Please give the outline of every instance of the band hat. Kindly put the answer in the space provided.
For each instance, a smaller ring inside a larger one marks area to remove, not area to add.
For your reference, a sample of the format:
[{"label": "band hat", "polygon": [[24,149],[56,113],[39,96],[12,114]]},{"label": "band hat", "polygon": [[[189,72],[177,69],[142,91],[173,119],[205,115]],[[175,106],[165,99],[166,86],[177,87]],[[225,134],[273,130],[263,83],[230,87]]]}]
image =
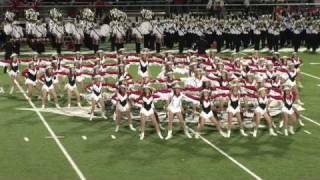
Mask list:
[{"label": "band hat", "polygon": [[191,62],[190,65],[191,66],[197,65],[199,63],[195,62]]},{"label": "band hat", "polygon": [[127,50],[125,48],[121,48],[120,47],[119,52],[123,52]]},{"label": "band hat", "polygon": [[283,90],[286,91],[290,91],[292,89],[288,86],[285,86]]},{"label": "band hat", "polygon": [[99,81],[102,77],[102,76],[98,74],[94,76],[94,79],[99,79]]},{"label": "band hat", "polygon": [[182,89],[182,87],[177,83],[175,84],[174,84],[172,88],[175,89]]},{"label": "band hat", "polygon": [[208,89],[204,89],[203,88],[202,93],[210,93],[210,90]]},{"label": "band hat", "polygon": [[147,86],[143,86],[143,90],[149,89],[150,91],[154,91],[156,89],[149,85],[145,85]]},{"label": "band hat", "polygon": [[175,74],[171,71],[167,72],[167,75],[171,75]]},{"label": "band hat", "polygon": [[291,61],[289,61],[288,64],[288,66],[294,66],[294,63]]},{"label": "band hat", "polygon": [[167,65],[171,65],[175,64],[171,61],[166,62]]},{"label": "band hat", "polygon": [[266,90],[266,88],[264,87],[262,87],[258,89],[258,93],[259,92]]},{"label": "band hat", "polygon": [[272,61],[267,61],[267,63],[265,64],[269,65],[273,65]]},{"label": "band hat", "polygon": [[127,87],[126,86],[122,84],[122,85],[119,86],[119,89],[127,89]]},{"label": "band hat", "polygon": [[17,54],[16,53],[12,53],[10,56],[10,58],[17,57]]}]

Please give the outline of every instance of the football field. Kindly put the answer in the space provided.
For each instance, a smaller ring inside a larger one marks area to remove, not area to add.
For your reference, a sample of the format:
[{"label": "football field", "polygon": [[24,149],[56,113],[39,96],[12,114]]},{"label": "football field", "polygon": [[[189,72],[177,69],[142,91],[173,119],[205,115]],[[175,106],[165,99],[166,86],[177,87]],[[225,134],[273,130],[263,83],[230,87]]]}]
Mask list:
[{"label": "football field", "polygon": [[[303,82],[304,88],[300,89],[302,100],[305,104],[302,118],[305,124],[304,128],[299,126],[296,134],[286,137],[280,134],[276,137],[269,136],[265,130],[260,130],[257,138],[241,136],[238,131],[234,130],[230,139],[223,138],[219,133],[210,126],[206,126],[200,139],[187,139],[179,129],[178,123],[174,129],[174,137],[168,141],[160,140],[150,122],[147,122],[146,137],[143,141],[139,141],[139,132],[130,131],[124,119],[119,132],[114,132],[115,125],[113,120],[111,111],[108,111],[108,119],[95,119],[91,122],[83,115],[67,116],[67,104],[65,96],[58,100],[62,109],[59,113],[44,112],[40,109],[42,101],[34,98],[32,102],[27,100],[24,80],[19,81],[20,87],[11,96],[7,93],[10,88],[10,80],[7,74],[3,74],[1,69],[0,82],[7,92],[0,95],[0,180],[78,180],[113,180],[117,179],[126,180],[222,180],[248,180],[252,179],[277,180],[315,180],[320,179],[320,78],[320,54],[314,54],[307,52],[301,52],[297,54],[305,61],[302,69],[304,76]],[[129,69],[136,80],[137,77],[136,67]],[[159,74],[159,69],[153,68],[152,76]],[[197,124],[188,124],[191,133]],[[134,121],[134,126],[139,127],[139,121]],[[54,107],[52,100],[48,106]],[[277,123],[280,117],[275,117]],[[167,135],[165,130],[162,135]],[[161,124],[166,127],[166,123]]]}]

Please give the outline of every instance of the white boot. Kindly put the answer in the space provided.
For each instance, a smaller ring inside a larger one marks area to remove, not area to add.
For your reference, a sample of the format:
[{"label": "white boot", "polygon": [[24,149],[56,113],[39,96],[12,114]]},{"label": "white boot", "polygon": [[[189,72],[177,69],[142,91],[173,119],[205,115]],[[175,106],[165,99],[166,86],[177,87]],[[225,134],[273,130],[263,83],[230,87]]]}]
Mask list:
[{"label": "white boot", "polygon": [[189,130],[185,130],[184,132],[185,134],[188,138],[192,138],[192,137],[188,131]]},{"label": "white boot", "polygon": [[102,117],[103,119],[107,119],[106,115],[103,113],[102,112]]},{"label": "white boot", "polygon": [[293,135],[294,133],[295,135],[294,128],[293,126],[289,126],[289,133]]},{"label": "white boot", "polygon": [[1,94],[5,93],[4,89],[2,88],[4,87],[0,87],[0,94]]},{"label": "white boot", "polygon": [[45,105],[43,103],[42,105],[42,109],[45,109]]},{"label": "white boot", "polygon": [[144,138],[144,133],[143,131],[140,135],[140,140],[143,140]]},{"label": "white boot", "polygon": [[303,123],[301,118],[299,118],[298,121],[301,127],[302,125],[302,127],[305,126],[304,123]]},{"label": "white boot", "polygon": [[243,129],[240,129],[241,134],[246,137],[249,135],[246,133],[245,132]]},{"label": "white boot", "polygon": [[92,121],[93,119],[93,113],[91,113],[90,116],[89,120]]},{"label": "white boot", "polygon": [[157,133],[160,139],[163,140],[164,139],[161,133],[162,132],[159,132]]},{"label": "white boot", "polygon": [[11,94],[9,95],[13,94],[14,88],[15,87],[11,87],[9,94]]},{"label": "white boot", "polygon": [[231,129],[228,129],[227,132],[227,136],[225,137],[230,138],[231,134]]},{"label": "white boot", "polygon": [[279,126],[279,128],[282,128],[284,124],[283,120],[281,120]]},{"label": "white boot", "polygon": [[256,137],[257,135],[257,129],[254,129],[253,133],[253,137]]},{"label": "white boot", "polygon": [[273,121],[272,123],[272,127],[275,128],[276,128],[276,125]]},{"label": "white boot", "polygon": [[60,108],[59,104],[54,105],[56,106],[56,108],[60,109],[61,107]]},{"label": "white boot", "polygon": [[80,109],[82,107],[81,104],[81,103],[79,103],[77,104]]},{"label": "white boot", "polygon": [[286,129],[284,129],[284,135],[287,136],[288,136],[288,130]]},{"label": "white boot", "polygon": [[224,131],[220,130],[219,132],[221,136],[226,137],[227,137],[227,135]]},{"label": "white boot", "polygon": [[119,130],[119,126],[117,125],[115,129],[115,132],[118,132]]},{"label": "white boot", "polygon": [[274,132],[273,128],[270,128],[269,130],[269,134],[272,136],[276,136],[278,135]]},{"label": "white boot", "polygon": [[168,140],[172,138],[172,130],[168,130],[168,133],[165,139],[166,140]]},{"label": "white boot", "polygon": [[160,124],[162,123],[159,123],[159,127],[161,130],[165,130],[165,128]]},{"label": "white boot", "polygon": [[195,139],[199,139],[200,138],[200,134],[201,133],[197,132],[195,134]]},{"label": "white boot", "polygon": [[71,108],[71,104],[67,104],[69,105],[66,107]]},{"label": "white boot", "polygon": [[129,127],[131,131],[136,131],[136,130],[131,123],[130,125],[129,123]]}]

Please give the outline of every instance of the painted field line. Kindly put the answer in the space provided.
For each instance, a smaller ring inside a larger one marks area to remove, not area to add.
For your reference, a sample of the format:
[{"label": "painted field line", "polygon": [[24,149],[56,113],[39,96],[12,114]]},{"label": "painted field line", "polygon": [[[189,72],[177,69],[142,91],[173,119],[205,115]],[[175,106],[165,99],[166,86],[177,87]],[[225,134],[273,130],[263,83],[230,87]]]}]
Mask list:
[{"label": "painted field line", "polygon": [[317,125],[320,126],[320,123],[315,121],[316,120],[312,120],[312,119],[307,117],[303,115],[300,115],[300,117],[302,117],[304,119]]},{"label": "painted field line", "polygon": [[308,64],[312,65],[320,65],[320,63],[314,62],[312,62]]},{"label": "painted field line", "polygon": [[315,76],[304,72],[300,72],[303,74],[310,77],[320,80],[320,77]]},{"label": "painted field line", "polygon": [[305,130],[303,131],[307,134],[312,134],[310,131]]},{"label": "painted field line", "polygon": [[22,88],[16,80],[15,83],[30,105],[34,110],[37,114],[44,125],[47,129],[50,134],[53,138],[56,143],[66,158],[81,180],[86,180],[85,176],[83,174],[76,164],[58,138],[55,133],[49,125],[43,116],[38,110],[34,104],[27,95],[25,91]]},{"label": "painted field line", "polygon": [[[238,166],[249,174],[257,180],[262,180],[262,178],[257,175],[242,164],[229,155],[221,149],[202,136],[200,135],[201,140],[202,140],[207,144],[209,145],[214,149],[224,156],[230,160]],[[195,131],[187,126],[190,131],[194,134],[195,134]]]}]

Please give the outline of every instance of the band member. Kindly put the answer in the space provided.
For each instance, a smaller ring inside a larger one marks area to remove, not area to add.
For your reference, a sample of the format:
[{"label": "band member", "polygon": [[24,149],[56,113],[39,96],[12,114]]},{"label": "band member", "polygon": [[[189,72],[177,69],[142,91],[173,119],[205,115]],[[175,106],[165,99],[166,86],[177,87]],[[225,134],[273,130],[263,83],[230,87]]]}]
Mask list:
[{"label": "band member", "polygon": [[240,96],[239,87],[237,86],[232,86],[230,92],[228,104],[227,110],[226,110],[228,114],[228,128],[227,137],[229,138],[231,134],[232,118],[235,116],[238,122],[240,127],[240,131],[243,136],[248,136],[247,132],[246,134],[243,126],[240,111],[241,113]]},{"label": "band member", "polygon": [[152,91],[150,87],[147,87],[143,89],[143,93],[140,99],[142,100],[142,104],[140,112],[141,120],[140,118],[141,126],[140,132],[141,130],[140,136],[140,140],[142,140],[144,139],[145,131],[145,122],[147,118],[150,118],[153,124],[160,139],[163,139],[163,137],[161,133],[159,124],[156,118],[156,114],[154,104],[154,97],[152,93]]},{"label": "band member", "polygon": [[25,80],[25,84],[27,85],[28,89],[28,96],[31,100],[32,97],[32,94],[33,88],[37,86],[38,80],[38,76],[37,78],[38,72],[38,71],[36,67],[35,67],[33,62],[31,62],[28,66],[28,68],[23,72],[25,73],[23,73],[26,79]]},{"label": "band member", "polygon": [[253,133],[253,137],[256,137],[260,123],[261,117],[264,117],[265,121],[266,120],[269,130],[269,134],[272,136],[277,136],[272,127],[272,120],[270,116],[267,111],[268,111],[269,106],[270,102],[269,98],[268,98],[266,93],[266,89],[262,87],[258,91],[257,103],[256,101],[257,106],[255,109],[255,127]]},{"label": "band member", "polygon": [[57,108],[61,108],[60,107],[58,103],[58,99],[54,88],[54,82],[53,84],[54,79],[53,70],[52,72],[52,67],[48,67],[45,71],[45,74],[40,79],[43,85],[42,88],[42,108],[44,109],[47,102],[48,96],[49,95],[51,95],[54,99],[55,104]]},{"label": "band member", "polygon": [[9,73],[11,81],[11,88],[9,94],[13,94],[14,90],[16,86],[15,82],[18,80],[19,68],[19,61],[17,59],[17,54],[13,53],[10,57],[11,62],[10,63],[10,68]]},{"label": "band member", "polygon": [[71,100],[73,93],[76,96],[77,102],[78,107],[81,107],[80,98],[79,92],[76,84],[77,76],[76,72],[75,72],[74,68],[69,68],[68,81],[68,83],[67,83],[65,88],[67,89],[68,99],[68,108],[72,107],[71,106]]},{"label": "band member", "polygon": [[[295,129],[297,117],[294,109],[293,105],[295,101],[295,98],[293,94],[294,91],[289,87],[288,86],[284,88],[283,102],[282,111],[282,112],[284,124],[284,135],[287,136],[288,136],[288,130],[290,134],[295,134]],[[289,116],[291,120],[290,125],[289,124]]]},{"label": "band member", "polygon": [[137,54],[140,54],[141,48],[141,44],[143,40],[143,36],[140,30],[139,31],[139,27],[137,27],[135,23],[133,23],[132,28],[132,34],[135,39],[135,43],[136,51]]},{"label": "band member", "polygon": [[185,134],[188,138],[192,138],[192,136],[190,135],[188,130],[185,124],[184,118],[182,112],[183,112],[182,101],[183,96],[181,92],[181,89],[177,86],[175,86],[173,90],[173,92],[170,98],[169,98],[167,110],[168,110],[168,134],[166,138],[164,139],[168,140],[172,138],[173,120],[176,115],[178,117],[181,128],[183,129]]},{"label": "band member", "polygon": [[105,120],[106,119],[105,112],[105,103],[103,98],[102,95],[103,82],[101,80],[101,76],[99,75],[95,75],[93,79],[93,84],[89,87],[89,91],[90,89],[92,93],[91,96],[91,106],[90,119],[88,120],[92,121],[94,115],[94,111],[96,107],[97,104],[100,104],[102,116]]},{"label": "band member", "polygon": [[217,128],[220,134],[224,137],[226,137],[226,135],[222,130],[220,126],[219,122],[215,117],[213,113],[213,103],[211,100],[210,95],[210,91],[206,90],[205,89],[202,93],[200,100],[201,111],[198,124],[197,131],[195,134],[195,138],[198,139],[200,136],[200,132],[204,127],[206,120],[210,120]]}]

